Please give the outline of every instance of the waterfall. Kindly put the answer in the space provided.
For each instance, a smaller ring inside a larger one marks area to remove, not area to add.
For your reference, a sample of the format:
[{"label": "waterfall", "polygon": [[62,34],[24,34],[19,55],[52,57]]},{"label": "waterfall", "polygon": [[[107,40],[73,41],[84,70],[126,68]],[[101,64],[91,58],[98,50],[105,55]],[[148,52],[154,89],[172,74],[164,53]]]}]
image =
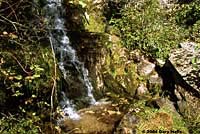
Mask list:
[{"label": "waterfall", "polygon": [[[85,87],[87,91],[87,98],[89,98],[90,104],[94,104],[97,102],[96,101],[92,93],[93,88],[91,83],[88,77],[88,70],[85,68],[83,63],[79,61],[76,55],[76,51],[70,46],[70,42],[64,25],[65,21],[66,20],[62,17],[65,12],[63,11],[65,10],[62,6],[62,0],[47,0],[47,3],[45,7],[46,16],[46,20],[49,31],[50,39],[51,42],[57,59],[58,59],[58,64],[59,68],[62,73],[65,80],[69,79],[69,71],[67,68],[71,67],[72,68],[77,72],[78,76],[76,76],[82,83]],[[72,119],[79,119],[80,117],[77,113],[75,109],[75,105],[72,100],[68,99],[69,98],[65,95],[67,94],[66,92],[62,92],[62,96],[63,98],[60,104],[65,115]]]}]

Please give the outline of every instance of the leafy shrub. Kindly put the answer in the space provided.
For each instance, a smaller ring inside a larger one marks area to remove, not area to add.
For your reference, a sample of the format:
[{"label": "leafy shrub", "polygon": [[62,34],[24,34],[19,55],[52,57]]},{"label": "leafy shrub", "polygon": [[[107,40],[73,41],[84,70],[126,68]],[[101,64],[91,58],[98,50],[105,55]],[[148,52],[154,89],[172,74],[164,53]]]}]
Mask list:
[{"label": "leafy shrub", "polygon": [[[54,73],[56,69],[51,48],[50,47],[49,42],[47,38],[47,29],[45,28],[44,19],[41,15],[42,9],[32,0],[26,0],[22,1],[18,0],[3,0],[0,6],[1,12],[0,18],[1,20],[0,30],[1,30],[0,36],[0,96],[5,96],[0,98],[0,113],[8,113],[16,114],[17,112],[24,116],[29,112],[33,112],[45,119],[49,119],[51,108],[50,106],[51,102],[51,97],[57,97],[52,95],[52,90],[54,86],[54,82],[60,78],[56,77]],[[12,10],[10,5],[12,5]]]},{"label": "leafy shrub", "polygon": [[181,28],[180,28],[174,23],[174,19],[170,18],[171,17],[169,12],[168,11],[161,8],[159,2],[154,0],[148,0],[144,1],[138,1],[128,5],[128,7],[126,7],[121,10],[122,18],[118,19],[111,19],[110,23],[119,29],[121,33],[121,36],[123,40],[123,44],[128,48],[133,49],[138,48],[146,52],[150,55],[155,57],[166,58],[168,54],[170,49],[177,46],[178,42],[181,40],[182,36],[180,33]]},{"label": "leafy shrub", "polygon": [[198,0],[196,1],[194,1],[188,4],[184,4],[180,5],[180,6],[177,11],[176,14],[176,20],[177,24],[178,24],[182,27],[184,28],[186,34],[187,31],[187,38],[195,42],[200,42],[200,35],[199,37],[200,31],[200,7],[199,3],[200,1]]},{"label": "leafy shrub", "polygon": [[10,116],[1,118],[0,121],[0,133],[3,134],[36,134],[40,132],[40,127],[37,125],[35,124],[40,120],[37,117],[33,118],[26,118],[28,119],[22,118],[17,118],[11,115]]},{"label": "leafy shrub", "polygon": [[188,4],[182,4],[180,9],[177,13],[176,20],[178,24],[181,24],[187,26],[191,26],[197,22],[199,19],[200,21],[200,7],[199,3],[200,1],[198,0],[193,2],[192,2]]}]

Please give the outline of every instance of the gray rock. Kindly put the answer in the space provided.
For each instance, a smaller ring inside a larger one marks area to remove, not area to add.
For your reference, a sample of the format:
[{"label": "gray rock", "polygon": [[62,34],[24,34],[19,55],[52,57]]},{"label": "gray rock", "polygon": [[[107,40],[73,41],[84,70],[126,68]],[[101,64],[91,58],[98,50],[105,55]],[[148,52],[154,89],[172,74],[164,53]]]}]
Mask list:
[{"label": "gray rock", "polygon": [[163,84],[163,80],[162,79],[157,72],[155,72],[148,77],[147,86],[148,90],[151,95],[156,96],[160,94],[161,94],[162,90],[161,91]]},{"label": "gray rock", "polygon": [[140,83],[138,88],[137,89],[137,95],[142,95],[148,92],[148,90],[145,84],[144,83]]},{"label": "gray rock", "polygon": [[[181,85],[187,89],[185,90],[190,90],[195,96],[200,97],[200,49],[199,49],[197,44],[193,42],[185,42],[180,44],[180,48],[171,50],[170,57],[169,55],[169,60],[166,64],[165,62],[165,66],[171,66],[172,70],[173,70],[173,76],[176,84]],[[174,71],[173,68],[175,69]],[[183,83],[186,82],[185,84]]]},{"label": "gray rock", "polygon": [[149,79],[149,83],[152,84],[156,85],[155,84],[162,86],[163,84],[163,82],[161,78],[158,74],[159,73],[155,73],[155,74],[150,75]]},{"label": "gray rock", "polygon": [[131,113],[128,113],[125,115],[124,116],[120,122],[118,127],[117,127],[115,132],[113,133],[116,134],[136,134],[136,126],[139,122],[139,117],[138,117]]},{"label": "gray rock", "polygon": [[156,65],[152,63],[145,59],[141,59],[143,60],[138,64],[137,69],[137,70],[139,74],[139,75],[146,76],[150,75],[154,70],[155,66]]}]

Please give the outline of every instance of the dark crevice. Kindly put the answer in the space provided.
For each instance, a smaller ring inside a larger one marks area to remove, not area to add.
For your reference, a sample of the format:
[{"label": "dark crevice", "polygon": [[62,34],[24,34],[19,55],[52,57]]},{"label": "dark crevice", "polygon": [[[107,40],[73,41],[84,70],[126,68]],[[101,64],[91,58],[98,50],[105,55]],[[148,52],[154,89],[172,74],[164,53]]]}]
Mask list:
[{"label": "dark crevice", "polygon": [[178,103],[176,102],[180,101],[177,97],[175,93],[175,85],[181,86],[183,89],[192,95],[198,98],[200,98],[200,93],[186,82],[183,78],[178,72],[175,68],[170,61],[171,60],[166,60],[166,61],[163,67],[157,66],[156,65],[156,70],[163,80],[163,84],[162,88],[164,97],[170,96],[169,97],[172,102],[173,102],[175,107],[178,112],[179,110]]}]

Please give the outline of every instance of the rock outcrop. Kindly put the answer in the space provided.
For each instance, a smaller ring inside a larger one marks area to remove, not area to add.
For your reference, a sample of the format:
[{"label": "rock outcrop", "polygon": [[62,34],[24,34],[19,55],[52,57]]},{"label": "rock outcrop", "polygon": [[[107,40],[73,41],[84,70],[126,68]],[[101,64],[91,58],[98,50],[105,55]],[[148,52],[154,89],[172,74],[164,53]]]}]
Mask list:
[{"label": "rock outcrop", "polygon": [[[172,65],[173,74],[175,81],[175,83],[181,86],[191,93],[195,96],[199,98],[200,98],[200,49],[199,49],[197,44],[192,42],[185,42],[180,44],[180,48],[172,50],[168,61],[165,64],[165,66],[170,66]],[[173,70],[174,69],[176,70]]]}]

